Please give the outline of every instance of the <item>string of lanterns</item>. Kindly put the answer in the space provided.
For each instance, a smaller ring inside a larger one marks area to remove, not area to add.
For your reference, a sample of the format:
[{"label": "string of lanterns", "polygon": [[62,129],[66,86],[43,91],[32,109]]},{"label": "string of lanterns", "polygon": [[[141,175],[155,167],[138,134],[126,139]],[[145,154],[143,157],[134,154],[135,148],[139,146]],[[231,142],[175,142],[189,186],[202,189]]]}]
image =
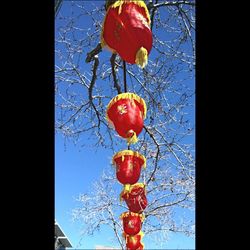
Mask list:
[{"label": "string of lanterns", "polygon": [[[138,183],[142,168],[146,168],[146,158],[137,151],[130,150],[130,145],[134,144],[138,141],[138,137],[142,130],[146,116],[147,108],[144,100],[134,93],[127,93],[125,87],[125,93],[122,93],[112,98],[107,107],[106,113],[106,117],[109,123],[122,138],[126,139],[128,146],[128,150],[123,150],[115,154],[112,161],[115,166],[117,179],[124,187],[120,195],[120,200],[125,202],[129,210],[121,214],[120,218],[123,224],[123,236],[125,240],[127,250],[144,250],[144,245],[142,242],[143,232],[141,231],[143,222],[145,218],[143,212],[147,205],[146,188],[145,183]],[[117,53],[123,59],[124,63],[136,64],[142,68],[147,65],[148,57],[152,47],[152,33],[150,27],[150,16],[146,5],[144,1],[134,0],[120,0],[116,1],[111,1],[107,7],[107,11],[104,19],[101,37],[101,41],[102,47],[106,47],[113,53]]]}]

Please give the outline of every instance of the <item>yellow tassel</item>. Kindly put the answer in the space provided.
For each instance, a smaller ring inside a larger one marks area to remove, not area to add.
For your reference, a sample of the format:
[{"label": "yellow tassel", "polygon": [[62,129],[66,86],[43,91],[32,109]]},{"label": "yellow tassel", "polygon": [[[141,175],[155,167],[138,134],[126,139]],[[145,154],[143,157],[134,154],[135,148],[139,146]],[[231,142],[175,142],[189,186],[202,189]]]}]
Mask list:
[{"label": "yellow tassel", "polygon": [[129,184],[125,184],[123,190],[120,194],[120,202],[124,201],[123,200],[122,196],[125,194],[128,198],[129,192],[130,194],[131,185]]},{"label": "yellow tassel", "polygon": [[138,141],[138,139],[136,134],[133,130],[133,135],[131,137],[127,138],[127,143],[128,145],[137,143]]},{"label": "yellow tassel", "polygon": [[148,54],[147,50],[143,47],[142,47],[137,51],[136,55],[136,59],[135,61],[138,66],[142,68],[143,68],[147,65],[148,59]]},{"label": "yellow tassel", "polygon": [[134,236],[129,236],[130,240],[132,243],[133,244],[135,244],[136,240]]},{"label": "yellow tassel", "polygon": [[125,184],[124,187],[124,192],[126,193],[130,191],[130,184]]}]

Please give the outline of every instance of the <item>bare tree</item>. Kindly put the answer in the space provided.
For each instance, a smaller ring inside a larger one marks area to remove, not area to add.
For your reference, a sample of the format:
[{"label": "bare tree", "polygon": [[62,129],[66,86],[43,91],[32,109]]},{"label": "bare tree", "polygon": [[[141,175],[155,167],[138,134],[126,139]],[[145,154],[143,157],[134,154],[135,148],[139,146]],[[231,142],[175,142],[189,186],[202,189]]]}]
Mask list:
[{"label": "bare tree", "polygon": [[[107,103],[117,94],[124,92],[124,70],[127,77],[127,91],[136,93],[145,100],[148,110],[143,131],[139,136],[139,142],[130,147],[144,155],[147,159],[147,169],[143,171],[141,179],[147,186],[147,195],[149,203],[145,211],[145,220],[143,227],[144,234],[156,234],[166,240],[170,232],[182,232],[188,235],[194,234],[194,221],[189,221],[190,216],[184,216],[194,210],[195,167],[194,152],[194,92],[195,42],[195,3],[191,1],[176,1],[151,0],[146,1],[151,17],[151,26],[153,34],[153,47],[149,57],[148,65],[144,69],[127,64],[125,68],[123,62],[119,56],[101,48],[100,41],[100,36],[105,10],[109,1],[81,1],[63,2],[67,7],[56,16],[55,59],[55,71],[56,115],[55,130],[67,139],[84,146],[82,138],[89,138],[89,146],[108,148],[115,152],[125,149],[126,144],[108,124],[105,116]],[[74,218],[83,220],[88,225],[85,233],[92,234],[103,225],[109,225],[114,232],[114,236],[120,247],[124,250],[124,242],[121,236],[122,228],[119,218],[119,214],[127,209],[125,204],[119,202],[119,189],[114,188],[117,183],[114,170],[105,172],[100,180],[94,184],[94,196],[90,193],[80,195],[81,207],[73,212]],[[182,220],[177,219],[176,212],[181,213]]]}]

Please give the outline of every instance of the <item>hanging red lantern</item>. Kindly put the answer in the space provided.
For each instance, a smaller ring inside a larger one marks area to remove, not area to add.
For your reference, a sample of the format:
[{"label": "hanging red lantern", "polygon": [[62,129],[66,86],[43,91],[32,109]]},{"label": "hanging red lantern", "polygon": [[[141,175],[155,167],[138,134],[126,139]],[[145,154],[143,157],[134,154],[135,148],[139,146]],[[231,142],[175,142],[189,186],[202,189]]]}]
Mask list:
[{"label": "hanging red lantern", "polygon": [[139,246],[136,250],[144,250],[144,244],[141,242]]},{"label": "hanging red lantern", "polygon": [[129,211],[130,212],[125,212],[121,214],[120,218],[121,218],[123,222],[123,226],[124,232],[128,235],[135,235],[139,233],[141,231],[142,223],[144,219],[144,215],[136,213],[131,212]]},{"label": "hanging red lantern", "polygon": [[152,46],[152,34],[150,26],[150,17],[149,12],[146,5],[144,1],[138,0],[119,0],[114,3],[108,7],[105,18],[103,24],[102,32],[101,37],[101,41],[102,47],[107,47],[113,52],[117,52],[123,60],[131,64],[136,64],[142,68],[147,64],[148,56],[151,50]]},{"label": "hanging red lantern", "polygon": [[142,166],[146,167],[146,158],[142,155],[135,151],[129,150],[124,150],[117,153],[113,156],[113,164],[115,164],[116,168],[116,176],[119,182],[124,185],[127,185],[127,190],[131,184],[135,184],[139,179],[141,171]]},{"label": "hanging red lantern", "polygon": [[135,184],[130,186],[129,190],[125,190],[125,189],[121,192],[120,197],[122,199],[124,199],[130,211],[136,213],[142,213],[145,208],[146,208],[147,204],[147,200],[146,196],[145,185],[142,183],[137,183]]},{"label": "hanging red lantern", "polygon": [[107,118],[109,122],[115,129],[120,136],[127,139],[128,144],[135,143],[138,141],[137,137],[141,132],[143,128],[143,121],[146,117],[147,108],[144,100],[140,97],[133,93],[122,93],[113,98],[108,105],[107,110]]},{"label": "hanging red lantern", "polygon": [[125,239],[127,250],[137,250],[142,249],[144,248],[144,244],[141,242],[142,238],[144,235],[142,231],[141,231],[137,234],[132,236],[130,235],[125,234],[127,233],[123,233],[123,235]]}]

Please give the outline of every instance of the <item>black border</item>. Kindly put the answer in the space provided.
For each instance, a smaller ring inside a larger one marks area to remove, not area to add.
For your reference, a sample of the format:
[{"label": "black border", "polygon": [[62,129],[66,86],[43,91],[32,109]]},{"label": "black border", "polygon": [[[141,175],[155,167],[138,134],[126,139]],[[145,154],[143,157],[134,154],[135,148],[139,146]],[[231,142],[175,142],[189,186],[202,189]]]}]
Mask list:
[{"label": "black border", "polygon": [[[9,28],[9,33],[4,36],[5,40],[9,46],[8,53],[8,61],[4,61],[10,71],[2,73],[7,76],[4,84],[8,89],[1,96],[7,99],[2,107],[5,112],[7,106],[7,115],[2,114],[3,119],[2,124],[7,124],[8,130],[2,130],[2,135],[7,137],[5,146],[10,153],[2,168],[10,172],[6,178],[7,188],[1,190],[4,194],[8,191],[7,197],[3,201],[9,213],[7,220],[8,225],[10,217],[18,231],[18,235],[11,229],[8,234],[13,242],[13,233],[15,237],[15,242],[25,242],[25,248],[54,249],[54,101],[54,2],[40,1],[32,4],[27,2],[15,3],[15,9],[12,5],[5,10],[11,10],[11,17],[15,17],[14,23]],[[235,147],[231,148],[234,130],[230,135],[226,132],[232,117],[228,113],[232,110],[228,109],[231,102],[231,94],[226,102],[225,97],[232,71],[232,66],[222,72],[222,64],[236,63],[226,57],[228,50],[223,49],[226,42],[223,38],[228,19],[221,15],[225,12],[225,5],[221,10],[216,2],[197,0],[197,19],[196,46],[197,50],[196,83],[196,157],[197,161],[196,208],[196,249],[223,249],[235,239],[234,233],[237,229],[231,225],[233,214],[229,218],[227,210],[233,206],[230,185],[225,184],[225,179],[229,178],[228,174],[231,170],[228,166],[234,153]],[[237,180],[233,179],[235,187]],[[228,18],[232,18],[231,11]],[[221,25],[221,19],[225,19]],[[222,120],[226,117],[226,123]],[[226,147],[227,153],[223,153]],[[5,174],[2,178],[5,182]],[[2,47],[3,52],[6,47]],[[13,52],[10,57],[9,52]],[[231,181],[233,176],[229,176]]]},{"label": "black border", "polygon": [[40,1],[36,2],[22,1],[8,4],[11,6],[4,6],[2,10],[6,13],[2,25],[8,28],[3,37],[6,46],[2,46],[2,52],[7,52],[6,60],[2,59],[3,64],[8,67],[2,73],[5,79],[4,84],[5,89],[0,92],[5,104],[2,109],[6,111],[6,116],[2,114],[2,124],[6,124],[7,128],[2,130],[2,136],[6,135],[6,144],[3,142],[4,148],[8,150],[8,155],[4,153],[5,159],[1,165],[9,175],[3,174],[2,179],[6,186],[2,191],[7,196],[3,198],[3,206],[7,209],[8,215],[4,213],[2,218],[6,219],[6,227],[1,225],[6,233],[4,237],[8,247],[34,249],[54,249],[54,1]]},{"label": "black border", "polygon": [[[197,162],[196,173],[196,247],[197,250],[203,249],[239,249],[239,245],[242,241],[237,241],[236,234],[243,231],[235,225],[235,221],[239,221],[239,203],[236,201],[238,196],[235,192],[238,188],[238,182],[243,179],[237,175],[242,174],[239,163],[241,157],[235,154],[239,148],[238,134],[243,128],[237,121],[237,109],[233,108],[238,102],[236,97],[238,93],[238,79],[235,78],[235,71],[241,62],[234,59],[240,46],[236,41],[239,37],[234,32],[236,28],[233,24],[236,20],[237,6],[229,3],[220,5],[211,1],[204,1],[200,0],[196,2],[197,23],[196,40],[197,55],[196,80],[196,158]],[[234,242],[238,245],[234,248]]]}]

